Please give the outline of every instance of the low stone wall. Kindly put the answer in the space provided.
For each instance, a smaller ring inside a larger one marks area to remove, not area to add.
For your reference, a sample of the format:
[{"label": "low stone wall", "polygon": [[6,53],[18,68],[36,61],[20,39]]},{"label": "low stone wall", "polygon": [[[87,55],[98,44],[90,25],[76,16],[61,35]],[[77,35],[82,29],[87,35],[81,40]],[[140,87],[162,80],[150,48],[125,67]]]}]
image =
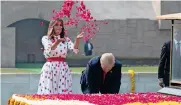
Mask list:
[{"label": "low stone wall", "polygon": [[[145,65],[150,66],[157,66],[159,63],[159,58],[136,58],[138,59],[134,58],[126,58],[128,59],[122,58],[117,58],[123,65],[124,66],[141,66]],[[86,67],[86,66],[88,62],[92,57],[88,58],[84,58],[76,59],[66,59],[66,62],[68,62],[69,67]],[[22,65],[32,65],[30,66],[26,66],[26,68],[29,67],[31,68],[33,64],[34,66],[36,65],[40,65],[35,67],[43,68],[42,67],[42,66],[46,61],[43,62],[28,63],[26,62],[16,62],[16,68],[22,68],[21,64]]]},{"label": "low stone wall", "polygon": [[[38,85],[40,74],[1,74],[1,95],[2,104],[0,105],[6,105],[7,99],[13,95],[11,94],[36,94]],[[135,82],[136,92],[155,92],[159,90],[161,88],[158,86],[157,79],[157,73],[136,73],[135,76]],[[126,93],[130,92],[130,77],[128,73],[123,73],[122,78],[122,82],[120,90],[120,93]],[[75,73],[73,73],[73,93],[76,93],[81,94],[80,83],[80,76],[82,75]]]}]

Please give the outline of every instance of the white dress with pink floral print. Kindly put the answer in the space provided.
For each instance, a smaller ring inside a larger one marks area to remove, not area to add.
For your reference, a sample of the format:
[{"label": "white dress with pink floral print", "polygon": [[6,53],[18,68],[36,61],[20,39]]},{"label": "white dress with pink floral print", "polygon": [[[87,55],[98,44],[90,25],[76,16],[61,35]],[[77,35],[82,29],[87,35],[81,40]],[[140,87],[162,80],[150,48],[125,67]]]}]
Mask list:
[{"label": "white dress with pink floral print", "polygon": [[[70,70],[68,65],[66,62],[54,61],[52,62],[47,62],[43,65],[40,78],[38,89],[38,94],[60,94],[58,93],[65,94],[72,93],[72,79],[71,70]],[[55,50],[51,50],[50,46],[54,43],[53,42],[51,39],[48,39],[48,36],[43,36],[42,39],[42,43],[44,47],[44,54],[45,58],[55,57],[59,57],[66,58],[68,50],[73,50],[74,46],[74,45],[71,40],[67,37],[65,37],[66,41],[64,42],[60,42],[56,49]],[[54,39],[56,40],[60,36],[56,36]]]}]

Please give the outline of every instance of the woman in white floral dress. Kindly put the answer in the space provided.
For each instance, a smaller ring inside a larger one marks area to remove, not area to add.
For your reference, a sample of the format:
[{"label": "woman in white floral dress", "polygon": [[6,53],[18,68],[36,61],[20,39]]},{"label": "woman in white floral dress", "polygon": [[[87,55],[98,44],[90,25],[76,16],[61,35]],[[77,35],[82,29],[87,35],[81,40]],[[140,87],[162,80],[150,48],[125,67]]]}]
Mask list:
[{"label": "woman in white floral dress", "polygon": [[43,66],[40,78],[38,89],[38,94],[56,94],[61,93],[63,94],[72,93],[72,77],[71,72],[69,68],[67,62],[66,64],[65,59],[67,55],[68,50],[72,50],[76,55],[78,52],[78,48],[80,40],[83,36],[82,33],[78,35],[77,36],[74,43],[66,36],[65,35],[63,23],[63,20],[58,18],[58,19],[55,20],[50,22],[47,35],[42,37],[42,43],[44,47],[44,55],[46,59],[46,63]]}]

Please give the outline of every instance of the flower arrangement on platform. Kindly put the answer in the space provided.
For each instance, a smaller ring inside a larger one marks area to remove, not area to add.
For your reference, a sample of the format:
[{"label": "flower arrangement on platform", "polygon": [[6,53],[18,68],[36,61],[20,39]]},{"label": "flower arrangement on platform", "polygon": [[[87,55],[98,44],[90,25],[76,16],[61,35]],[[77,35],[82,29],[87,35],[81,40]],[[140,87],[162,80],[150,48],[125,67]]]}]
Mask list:
[{"label": "flower arrangement on platform", "polygon": [[141,103],[139,102],[126,104],[124,105],[181,105],[181,103],[180,102],[168,101],[164,101],[164,102],[150,103]]},{"label": "flower arrangement on platform", "polygon": [[[61,100],[66,100],[66,101],[70,100],[70,101],[74,100],[88,102],[91,104],[83,104],[86,105],[94,104],[99,105],[181,105],[181,97],[167,95],[156,93],[127,93],[125,94],[88,94],[84,94],[86,95],[80,94],[63,94],[45,95],[39,95],[35,94],[31,95],[16,95],[16,96],[25,98],[25,99],[37,101],[44,100],[56,100],[54,101]],[[12,98],[11,97],[7,105],[28,105],[28,103],[18,102]],[[74,103],[70,104],[67,105],[74,105]],[[51,104],[47,104],[45,105],[49,105]]]}]

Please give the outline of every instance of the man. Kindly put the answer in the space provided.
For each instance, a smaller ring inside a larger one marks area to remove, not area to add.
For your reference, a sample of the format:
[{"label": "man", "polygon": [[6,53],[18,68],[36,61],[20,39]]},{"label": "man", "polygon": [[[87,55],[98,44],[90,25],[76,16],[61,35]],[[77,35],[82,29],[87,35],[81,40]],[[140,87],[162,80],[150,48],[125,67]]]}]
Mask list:
[{"label": "man", "polygon": [[180,80],[181,82],[181,28],[180,30],[176,29],[175,30],[174,35],[175,33],[174,37],[173,46],[173,51],[172,62],[173,60],[172,65],[172,80],[176,80],[174,81]]},{"label": "man", "polygon": [[158,73],[159,85],[162,87],[166,87],[164,86],[168,87],[169,85],[169,81],[170,67],[170,47],[171,41],[165,43],[164,44],[161,51],[160,60],[158,69]]},{"label": "man", "polygon": [[[169,41],[165,43],[164,44],[161,51],[160,60],[159,64],[158,73],[159,85],[162,87],[167,87],[169,86],[170,72],[170,51],[171,41]],[[177,77],[181,79],[181,33],[178,33],[178,30],[175,29],[174,32],[173,49],[172,59],[173,63],[172,68],[173,77],[172,80],[175,77]]]},{"label": "man", "polygon": [[89,40],[90,39],[88,39],[85,44],[84,47],[85,56],[91,56],[92,54],[93,45],[92,44]]},{"label": "man", "polygon": [[107,93],[111,94],[115,94],[120,92],[119,91],[121,83],[121,69],[122,65],[119,61],[115,59],[114,55],[111,53],[105,53],[101,55],[103,56],[98,56],[91,59],[88,63],[86,68],[87,69],[82,72],[81,80],[80,80],[82,92],[85,94],[87,93],[91,94],[96,93],[107,94]]}]

